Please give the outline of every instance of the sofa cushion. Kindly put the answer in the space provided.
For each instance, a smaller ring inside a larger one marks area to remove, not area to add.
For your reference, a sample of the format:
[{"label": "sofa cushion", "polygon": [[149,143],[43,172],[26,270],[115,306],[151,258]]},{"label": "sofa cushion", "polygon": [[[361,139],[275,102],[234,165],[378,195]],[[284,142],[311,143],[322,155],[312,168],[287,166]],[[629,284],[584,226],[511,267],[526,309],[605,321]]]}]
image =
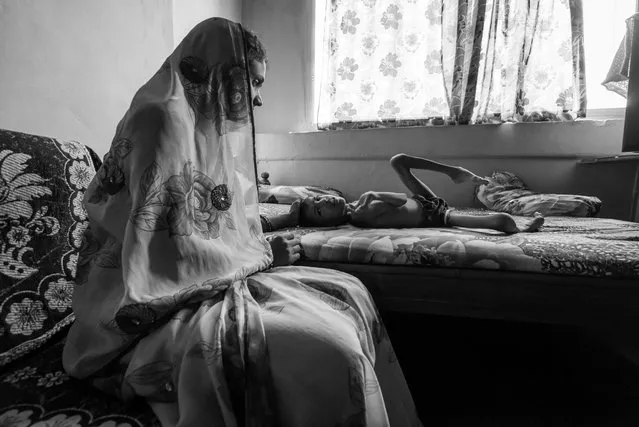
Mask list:
[{"label": "sofa cushion", "polygon": [[88,223],[82,202],[84,193],[96,170],[92,157],[96,155],[87,147],[74,141],[62,142],[50,138],[0,129],[0,367],[38,348],[54,334],[69,325],[73,319],[71,304],[78,253],[83,233]]}]

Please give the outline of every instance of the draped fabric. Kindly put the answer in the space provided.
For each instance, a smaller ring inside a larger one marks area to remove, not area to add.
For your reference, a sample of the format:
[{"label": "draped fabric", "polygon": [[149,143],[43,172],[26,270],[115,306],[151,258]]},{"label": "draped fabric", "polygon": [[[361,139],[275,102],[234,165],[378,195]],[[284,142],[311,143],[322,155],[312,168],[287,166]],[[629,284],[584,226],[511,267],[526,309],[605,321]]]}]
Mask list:
[{"label": "draped fabric", "polygon": [[626,20],[626,33],[614,57],[608,73],[606,77],[602,83],[607,89],[627,98],[629,73],[631,55],[635,21],[639,15],[636,14]]},{"label": "draped fabric", "polygon": [[130,107],[118,125],[112,145],[83,199],[90,222],[80,253],[72,307],[77,319],[69,332],[63,355],[64,369],[74,377],[91,380],[96,387],[125,399],[144,397],[164,425],[277,426],[328,425],[419,426],[412,399],[378,314],[366,288],[356,278],[336,271],[293,267],[268,269],[274,257],[260,227],[256,185],[252,110],[242,26],[218,17],[197,24],[154,75],[135,95]]},{"label": "draped fabric", "polygon": [[515,121],[568,120],[585,116],[586,106],[582,0],[405,0],[331,0],[326,8],[318,118],[319,128],[337,128],[437,124],[456,124]]},{"label": "draped fabric", "polygon": [[[135,95],[129,109],[119,124],[110,150],[85,195],[85,205],[90,222],[85,239],[87,248],[81,255],[73,307],[78,320],[70,332],[70,342],[81,341],[86,350],[67,345],[66,362],[73,360],[73,372],[83,377],[103,366],[136,335],[147,331],[185,302],[204,298],[212,290],[267,267],[272,260],[270,247],[261,233],[253,161],[252,137],[241,32],[235,25],[209,23],[210,28],[202,24],[186,37],[160,69]],[[130,334],[123,340],[118,331]]]}]

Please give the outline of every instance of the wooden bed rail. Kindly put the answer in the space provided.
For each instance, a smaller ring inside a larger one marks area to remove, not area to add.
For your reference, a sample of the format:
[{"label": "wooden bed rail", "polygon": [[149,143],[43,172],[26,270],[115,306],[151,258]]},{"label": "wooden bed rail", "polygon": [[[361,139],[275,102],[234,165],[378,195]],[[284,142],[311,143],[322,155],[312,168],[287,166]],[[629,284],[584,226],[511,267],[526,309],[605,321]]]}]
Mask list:
[{"label": "wooden bed rail", "polygon": [[599,328],[635,325],[639,325],[639,284],[637,280],[571,276],[541,273],[530,273],[468,269],[316,262],[306,261],[303,265],[336,269],[354,275],[366,285],[381,310],[399,312],[418,313],[531,322],[566,324]]}]

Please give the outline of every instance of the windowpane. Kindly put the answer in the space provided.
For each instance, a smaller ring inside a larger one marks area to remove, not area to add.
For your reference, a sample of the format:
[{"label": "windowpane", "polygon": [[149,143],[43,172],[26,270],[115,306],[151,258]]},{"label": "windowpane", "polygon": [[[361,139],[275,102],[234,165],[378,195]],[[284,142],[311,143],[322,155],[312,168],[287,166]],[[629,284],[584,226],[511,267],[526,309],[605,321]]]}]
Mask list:
[{"label": "windowpane", "polygon": [[588,110],[596,109],[625,108],[627,99],[605,88],[601,83],[607,74],[616,52],[625,35],[626,27],[625,20],[635,12],[635,0],[583,0],[584,16],[584,41],[586,64],[586,70],[588,105]]},{"label": "windowpane", "polygon": [[[588,116],[596,118],[604,112],[626,107],[626,99],[608,90],[601,84],[607,73],[615,53],[625,34],[625,19],[634,13],[636,0],[583,0],[584,26],[584,41],[586,68],[586,87],[588,103],[588,110],[595,110]],[[322,49],[325,49],[323,41],[325,19],[327,6],[326,0],[315,0],[315,63],[313,79],[314,111],[318,111],[319,96],[322,89],[320,83],[322,73],[327,64],[323,62]],[[388,2],[377,1],[380,6]],[[553,0],[557,2],[568,3],[563,0]]]},{"label": "windowpane", "polygon": [[585,115],[586,87],[583,39],[582,0],[541,0],[526,2],[503,0],[332,0],[325,10],[319,92],[319,124],[331,127],[337,123],[368,123],[372,126],[416,120],[444,119],[445,123],[456,124],[515,121],[571,120]]}]

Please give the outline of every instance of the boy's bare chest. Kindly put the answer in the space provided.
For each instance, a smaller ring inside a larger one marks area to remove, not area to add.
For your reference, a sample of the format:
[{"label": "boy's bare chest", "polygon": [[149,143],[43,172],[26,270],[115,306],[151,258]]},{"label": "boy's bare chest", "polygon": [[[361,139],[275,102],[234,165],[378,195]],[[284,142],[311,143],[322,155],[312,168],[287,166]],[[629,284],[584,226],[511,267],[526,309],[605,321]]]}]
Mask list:
[{"label": "boy's bare chest", "polygon": [[418,227],[421,223],[421,205],[410,197],[403,206],[395,206],[380,200],[373,200],[365,206],[361,206],[351,217],[351,223],[356,226],[376,228],[409,228]]}]

